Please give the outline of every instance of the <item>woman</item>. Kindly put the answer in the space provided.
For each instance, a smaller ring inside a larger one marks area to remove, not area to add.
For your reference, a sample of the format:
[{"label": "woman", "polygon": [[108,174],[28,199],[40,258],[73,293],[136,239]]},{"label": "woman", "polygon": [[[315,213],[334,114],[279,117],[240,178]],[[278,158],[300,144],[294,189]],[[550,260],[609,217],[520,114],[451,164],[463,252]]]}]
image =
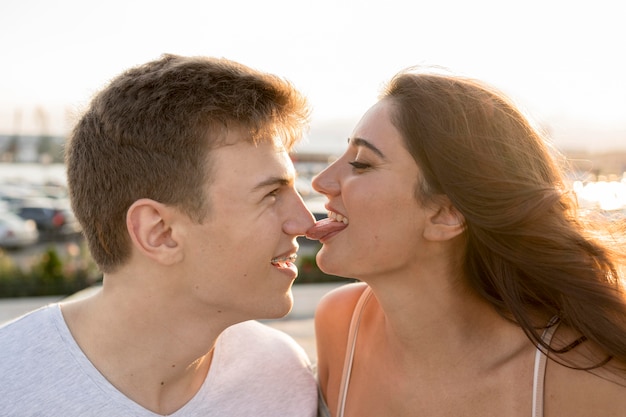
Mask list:
[{"label": "woman", "polygon": [[328,294],[320,303],[316,314],[319,384],[333,417],[354,416],[510,416],[626,416],[626,301],[623,277],[624,253],[623,230],[604,244],[597,227],[586,227],[551,152],[536,129],[506,97],[479,82],[456,77],[405,71],[393,78],[382,95],[356,126],[345,154],[314,179],[313,187],[328,198],[329,219],[318,223],[306,234],[324,243],[316,258],[319,266],[326,273],[359,279],[362,283],[346,285]]}]

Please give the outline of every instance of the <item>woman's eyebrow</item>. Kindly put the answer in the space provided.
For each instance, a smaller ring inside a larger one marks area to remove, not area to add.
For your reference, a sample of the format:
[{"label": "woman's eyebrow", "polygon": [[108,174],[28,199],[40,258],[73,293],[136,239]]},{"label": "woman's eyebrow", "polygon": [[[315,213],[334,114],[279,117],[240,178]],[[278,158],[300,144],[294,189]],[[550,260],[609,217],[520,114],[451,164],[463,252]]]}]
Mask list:
[{"label": "woman's eyebrow", "polygon": [[359,147],[365,147],[369,149],[380,157],[384,159],[385,159],[385,156],[379,148],[378,148],[370,142],[365,139],[356,137],[353,137],[348,139],[349,143],[354,146]]}]

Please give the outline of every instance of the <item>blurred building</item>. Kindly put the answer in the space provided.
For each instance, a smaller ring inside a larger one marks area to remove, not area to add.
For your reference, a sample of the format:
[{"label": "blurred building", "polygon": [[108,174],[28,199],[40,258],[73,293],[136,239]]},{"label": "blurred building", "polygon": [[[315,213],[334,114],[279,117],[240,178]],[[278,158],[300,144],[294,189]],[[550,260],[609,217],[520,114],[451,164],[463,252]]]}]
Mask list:
[{"label": "blurred building", "polygon": [[63,136],[41,135],[0,135],[0,162],[15,163],[63,163],[63,147],[65,140]]}]

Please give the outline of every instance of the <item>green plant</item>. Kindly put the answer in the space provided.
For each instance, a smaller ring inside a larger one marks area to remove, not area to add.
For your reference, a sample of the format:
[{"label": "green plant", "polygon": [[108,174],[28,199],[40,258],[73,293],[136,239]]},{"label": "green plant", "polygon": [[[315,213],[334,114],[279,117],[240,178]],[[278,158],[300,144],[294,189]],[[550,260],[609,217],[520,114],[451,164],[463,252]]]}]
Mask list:
[{"label": "green plant", "polygon": [[100,278],[100,274],[83,243],[77,243],[69,242],[63,251],[65,255],[61,256],[57,248],[53,246],[48,247],[43,253],[37,256],[25,267],[20,267],[4,252],[0,252],[0,297],[16,297],[54,295],[68,295],[94,284]]},{"label": "green plant", "polygon": [[298,258],[298,271],[299,269],[298,277],[295,282],[297,284],[318,283],[337,282],[345,282],[345,278],[343,278],[327,274],[320,270],[318,266],[317,266],[315,254],[311,255],[306,255]]}]

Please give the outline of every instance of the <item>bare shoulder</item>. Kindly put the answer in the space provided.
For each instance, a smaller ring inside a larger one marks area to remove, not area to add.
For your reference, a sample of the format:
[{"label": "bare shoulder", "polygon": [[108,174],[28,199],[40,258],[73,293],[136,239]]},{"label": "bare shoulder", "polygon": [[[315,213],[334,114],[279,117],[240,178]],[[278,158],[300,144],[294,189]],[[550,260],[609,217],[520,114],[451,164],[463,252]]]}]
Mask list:
[{"label": "bare shoulder", "polygon": [[624,368],[625,364],[614,364],[591,371],[577,370],[552,362],[548,368],[546,379],[545,406],[545,417],[568,415],[572,417],[585,416],[622,417],[626,415],[626,372]]},{"label": "bare shoulder", "polygon": [[335,320],[338,314],[342,317],[351,317],[355,306],[363,292],[367,287],[367,285],[363,283],[356,283],[352,284],[347,284],[334,289],[325,294],[321,299],[316,309],[316,320],[323,320],[327,319],[329,314],[333,316]]},{"label": "bare shoulder", "polygon": [[[333,290],[324,295],[318,304],[315,315],[315,327],[317,350],[317,364],[318,380],[323,394],[329,405],[333,407],[336,402],[335,394],[337,390],[342,370],[347,345],[350,322],[357,303],[361,295],[368,286],[362,283],[344,285]],[[331,393],[330,398],[326,397],[327,392]]]},{"label": "bare shoulder", "polygon": [[[626,416],[626,363],[613,359],[598,367],[609,357],[599,347],[590,341],[586,341],[561,356],[557,356],[557,361],[549,361],[546,372],[545,389],[545,417],[566,415],[572,417],[596,415],[606,417]],[[563,325],[556,334],[552,344],[554,348],[562,350],[573,341],[579,338],[580,334]],[[590,370],[579,370],[584,367]]]}]

